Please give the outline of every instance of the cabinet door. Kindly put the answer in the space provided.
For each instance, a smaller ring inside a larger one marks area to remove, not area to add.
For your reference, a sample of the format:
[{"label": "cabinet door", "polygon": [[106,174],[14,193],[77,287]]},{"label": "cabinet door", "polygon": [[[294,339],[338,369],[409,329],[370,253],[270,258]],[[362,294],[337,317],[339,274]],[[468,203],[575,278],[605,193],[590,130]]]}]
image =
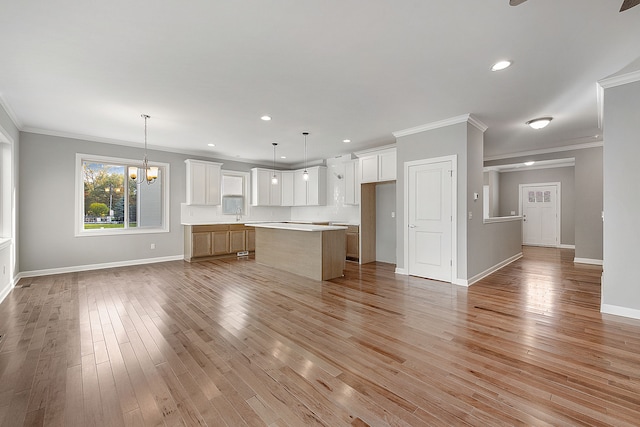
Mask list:
[{"label": "cabinet door", "polygon": [[251,228],[247,229],[245,234],[246,238],[246,243],[245,247],[247,251],[255,251],[255,230],[252,226]]},{"label": "cabinet door", "polygon": [[217,163],[197,161],[189,159],[184,162],[186,162],[187,180],[186,203],[190,205],[217,205],[221,204],[220,193],[221,164]]},{"label": "cabinet door", "polygon": [[270,201],[270,175],[268,170],[262,169],[252,169],[252,205],[257,206],[265,206],[269,205]]},{"label": "cabinet door", "polygon": [[[257,206],[281,206],[281,187],[282,185],[281,172],[268,169],[262,169],[254,168],[252,171],[252,205]],[[272,178],[275,173],[278,182],[275,184],[272,183]]]},{"label": "cabinet door", "polygon": [[[270,171],[269,175],[269,179],[268,181],[270,186],[269,193],[269,205],[274,206],[281,206],[282,190],[282,175],[280,171]],[[274,185],[272,179],[275,174],[278,182]]]},{"label": "cabinet door", "polygon": [[372,155],[360,158],[360,177],[362,183],[373,182],[378,181],[378,155]]},{"label": "cabinet door", "polygon": [[220,183],[221,179],[221,166],[218,164],[205,163],[206,177],[206,181],[205,190],[206,194],[205,199],[205,205],[221,205],[221,187]]},{"label": "cabinet door", "polygon": [[358,162],[355,160],[345,164],[345,174],[344,178],[345,184],[345,204],[352,205],[358,205],[360,201],[359,198],[360,183],[358,177]]},{"label": "cabinet door", "polygon": [[307,205],[307,187],[308,181],[303,179],[303,170],[296,170],[294,176],[294,206],[303,206]]},{"label": "cabinet door", "polygon": [[379,154],[378,163],[378,181],[385,181],[396,180],[396,152],[394,149],[393,151],[389,151]]},{"label": "cabinet door", "polygon": [[347,232],[346,235],[346,255],[347,259],[352,259],[356,260],[359,259],[359,233]]},{"label": "cabinet door", "polygon": [[281,174],[282,179],[281,180],[282,184],[281,193],[281,206],[294,206],[294,185],[295,173],[292,171],[282,171]]},{"label": "cabinet door", "polygon": [[194,205],[206,205],[206,169],[204,163],[187,161],[187,204]]},{"label": "cabinet door", "polygon": [[245,230],[235,230],[229,232],[229,242],[230,248],[229,253],[233,253],[246,250],[246,241]]},{"label": "cabinet door", "polygon": [[193,232],[192,235],[192,257],[211,256],[211,232]]},{"label": "cabinet door", "polygon": [[319,201],[319,169],[314,167],[315,168],[308,168],[309,178],[307,182],[307,205],[312,205],[316,206],[320,204]]},{"label": "cabinet door", "polygon": [[217,231],[215,232],[211,232],[212,246],[212,255],[229,254],[229,231]]}]

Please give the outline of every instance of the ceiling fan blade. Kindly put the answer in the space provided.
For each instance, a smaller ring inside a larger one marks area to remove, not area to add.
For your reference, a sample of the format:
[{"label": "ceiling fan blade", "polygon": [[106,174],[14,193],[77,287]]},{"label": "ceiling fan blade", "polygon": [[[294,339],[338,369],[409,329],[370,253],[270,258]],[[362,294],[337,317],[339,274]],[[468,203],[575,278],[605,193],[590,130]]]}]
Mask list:
[{"label": "ceiling fan blade", "polygon": [[622,12],[636,6],[640,4],[640,0],[624,0],[620,10],[620,12]]},{"label": "ceiling fan blade", "polygon": [[509,3],[512,6],[516,6],[521,4],[525,2],[527,0],[510,0]]}]

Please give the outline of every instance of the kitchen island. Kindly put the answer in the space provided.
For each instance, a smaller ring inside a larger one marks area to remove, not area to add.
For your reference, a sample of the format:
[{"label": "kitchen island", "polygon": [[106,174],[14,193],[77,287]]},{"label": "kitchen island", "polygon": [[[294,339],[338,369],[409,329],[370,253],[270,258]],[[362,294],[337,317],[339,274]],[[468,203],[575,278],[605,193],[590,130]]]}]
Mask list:
[{"label": "kitchen island", "polygon": [[345,265],[345,235],[347,227],[307,224],[277,223],[265,223],[253,224],[249,223],[245,225],[255,227],[255,259],[259,263],[317,280],[327,280],[342,276]]}]

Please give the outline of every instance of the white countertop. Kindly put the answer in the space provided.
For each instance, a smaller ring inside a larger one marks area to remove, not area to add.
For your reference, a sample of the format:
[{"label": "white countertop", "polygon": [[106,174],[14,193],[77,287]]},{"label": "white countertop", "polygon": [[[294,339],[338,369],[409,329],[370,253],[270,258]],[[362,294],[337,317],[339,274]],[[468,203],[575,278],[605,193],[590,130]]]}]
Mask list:
[{"label": "white countertop", "polygon": [[322,231],[342,230],[346,230],[348,228],[344,226],[334,226],[320,225],[306,224],[284,223],[246,223],[245,225],[257,227],[262,228],[268,228],[286,230],[315,232]]}]

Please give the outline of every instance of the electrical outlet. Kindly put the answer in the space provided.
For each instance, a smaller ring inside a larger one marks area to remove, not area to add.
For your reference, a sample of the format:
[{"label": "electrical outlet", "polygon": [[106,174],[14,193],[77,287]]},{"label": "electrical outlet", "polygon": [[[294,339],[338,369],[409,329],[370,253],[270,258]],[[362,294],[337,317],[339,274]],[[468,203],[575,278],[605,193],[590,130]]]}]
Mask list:
[{"label": "electrical outlet", "polygon": [[395,218],[396,215],[395,212],[391,212],[391,217],[394,218]]},{"label": "electrical outlet", "polygon": [[472,220],[473,216],[473,214],[470,210],[468,214],[468,219],[471,220]]},{"label": "electrical outlet", "polygon": [[156,246],[155,243],[151,243],[150,245],[150,249],[153,250],[157,247]]}]

